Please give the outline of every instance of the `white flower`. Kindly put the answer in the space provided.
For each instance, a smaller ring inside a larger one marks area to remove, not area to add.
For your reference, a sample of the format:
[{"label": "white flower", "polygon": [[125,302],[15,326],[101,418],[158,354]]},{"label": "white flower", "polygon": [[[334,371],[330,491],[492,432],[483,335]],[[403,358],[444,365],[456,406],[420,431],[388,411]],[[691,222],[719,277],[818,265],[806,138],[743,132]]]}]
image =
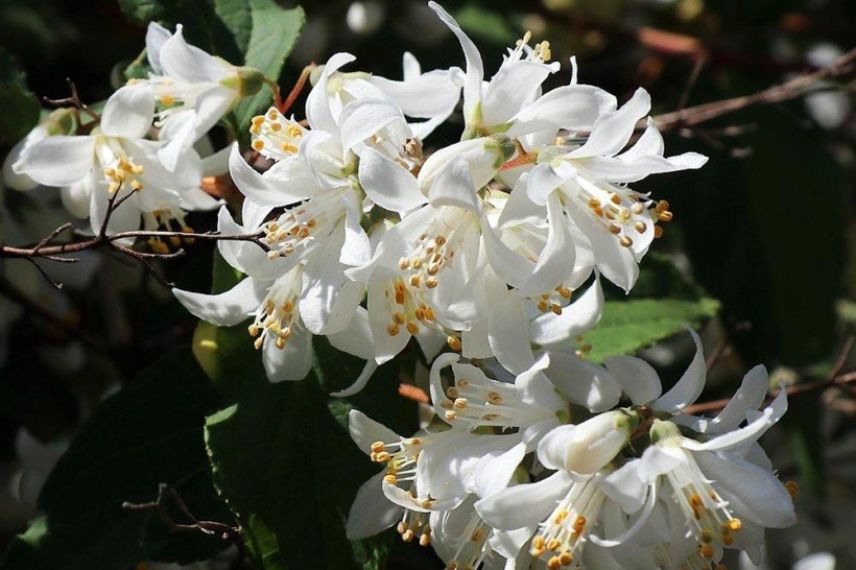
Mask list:
[{"label": "white flower", "polygon": [[39,183],[20,171],[21,165],[17,163],[21,155],[27,148],[49,136],[62,135],[67,135],[73,132],[75,127],[74,117],[71,109],[63,108],[51,112],[45,120],[41,122],[10,150],[3,163],[3,181],[8,187],[21,191],[31,190],[37,187]]},{"label": "white flower", "polygon": [[143,139],[151,124],[154,110],[154,102],[134,86],[126,86],[114,93],[106,102],[99,126],[86,136],[49,136],[26,147],[13,168],[41,184],[62,187],[63,202],[72,214],[89,218],[92,231],[97,233],[103,224],[108,210],[109,197],[117,195],[119,199],[132,194],[110,217],[107,229],[110,233],[138,229],[142,217],[146,227],[151,229],[177,222],[179,227],[185,227],[182,208],[192,206],[214,207],[218,203],[199,188],[201,177],[201,161],[193,149],[187,147],[179,152],[180,165],[172,172],[165,168],[157,156],[162,144]]},{"label": "white flower", "polygon": [[462,82],[462,73],[460,69],[436,70],[422,73],[418,60],[409,52],[405,52],[403,59],[403,80],[393,80],[380,76],[358,71],[354,72],[344,72],[326,69],[334,62],[335,56],[322,68],[313,74],[314,84],[318,84],[317,78],[327,71],[328,79],[326,94],[334,118],[338,118],[341,111],[349,102],[360,99],[383,99],[391,103],[405,115],[412,118],[426,120],[410,122],[409,126],[414,137],[421,140],[428,136],[433,130],[450,116],[459,100]]},{"label": "white flower", "polygon": [[146,53],[153,72],[147,79],[134,81],[132,86],[146,93],[162,106],[157,116],[161,128],[160,139],[170,142],[160,150],[159,155],[166,167],[172,171],[182,160],[182,151],[204,135],[243,97],[255,94],[262,86],[264,78],[261,72],[251,68],[235,66],[220,58],[211,55],[185,41],[181,24],[177,26],[174,35],[156,23],[149,23],[146,39]]},{"label": "white flower", "polygon": [[619,109],[601,114],[594,123],[589,134],[581,146],[572,139],[554,145],[532,150],[537,156],[537,163],[530,173],[526,190],[529,199],[536,205],[545,205],[553,194],[557,194],[570,222],[574,224],[585,237],[593,253],[595,265],[606,278],[628,291],[633,285],[638,275],[638,263],[647,251],[653,239],[662,233],[657,223],[671,221],[672,215],[665,201],[655,202],[646,195],[634,191],[625,184],[640,180],[651,174],[699,168],[707,161],[706,157],[691,152],[668,158],[663,156],[663,140],[650,118],[648,128],[633,146],[624,151],[638,123],[650,110],[650,96],[641,88]]}]

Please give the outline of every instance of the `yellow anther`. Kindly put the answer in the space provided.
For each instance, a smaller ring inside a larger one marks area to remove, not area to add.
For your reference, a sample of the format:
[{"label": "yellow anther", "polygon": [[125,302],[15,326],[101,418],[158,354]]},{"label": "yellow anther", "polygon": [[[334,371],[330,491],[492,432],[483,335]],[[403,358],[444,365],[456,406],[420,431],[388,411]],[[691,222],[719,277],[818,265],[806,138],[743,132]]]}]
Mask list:
[{"label": "yellow anther", "polygon": [[708,544],[705,544],[700,547],[699,551],[702,557],[710,559],[714,557],[714,550],[712,545]]},{"label": "yellow anther", "polygon": [[298,152],[298,147],[295,145],[291,143],[287,142],[283,142],[281,145],[281,150],[286,153],[290,153],[293,154]]},{"label": "yellow anther", "polygon": [[380,463],[384,463],[390,461],[392,457],[389,453],[385,451],[380,451],[382,452],[377,453],[374,458],[374,461]]},{"label": "yellow anther", "polygon": [[484,537],[484,533],[483,529],[479,528],[476,528],[470,537],[472,542],[480,542]]},{"label": "yellow anther", "polygon": [[415,536],[414,532],[410,529],[407,529],[402,535],[402,540],[405,542],[411,542]]},{"label": "yellow anther", "polygon": [[670,211],[666,210],[658,213],[658,217],[660,221],[666,223],[666,222],[670,222],[673,218],[673,213]]},{"label": "yellow anther", "polygon": [[437,279],[433,277],[429,277],[428,279],[427,277],[425,284],[427,288],[432,289],[438,286],[438,281]]},{"label": "yellow anther", "polygon": [[551,309],[550,308],[549,304],[545,301],[543,300],[539,301],[539,302],[537,306],[540,312],[547,312]]},{"label": "yellow anther", "polygon": [[555,524],[560,524],[566,519],[569,514],[570,513],[566,510],[562,509],[556,515],[554,519]]},{"label": "yellow anther", "polygon": [[405,316],[403,313],[399,312],[395,312],[394,314],[393,312],[393,320],[395,323],[400,325],[405,323],[406,321]]},{"label": "yellow anther", "polygon": [[270,109],[267,114],[268,120],[269,118],[272,122],[273,121],[277,120],[279,116],[278,112],[274,109]]},{"label": "yellow anther", "polygon": [[627,236],[622,236],[619,240],[620,245],[624,247],[628,248],[632,246],[633,242],[631,238]]},{"label": "yellow anther", "polygon": [[260,139],[256,139],[252,141],[251,145],[254,150],[259,151],[263,150],[265,145],[264,141]]},{"label": "yellow anther", "polygon": [[410,286],[417,287],[420,285],[421,281],[419,275],[412,275],[409,279]]},{"label": "yellow anther", "polygon": [[429,546],[430,544],[430,536],[427,532],[423,532],[419,538],[419,542],[420,546],[425,547]]},{"label": "yellow anther", "polygon": [[562,308],[560,305],[553,303],[550,307],[551,311],[555,314],[557,315],[561,315],[562,313]]},{"label": "yellow anther", "polygon": [[621,199],[619,195],[617,194],[612,194],[610,198],[610,199],[613,204],[618,205],[621,203]]},{"label": "yellow anther", "polygon": [[387,331],[390,336],[395,336],[399,334],[400,330],[400,326],[394,323],[392,323],[387,326]]},{"label": "yellow anther", "polygon": [[566,299],[570,299],[572,295],[572,291],[568,288],[564,286],[559,286],[556,290],[559,294],[562,297]]},{"label": "yellow anther", "polygon": [[558,550],[558,549],[560,545],[561,544],[559,540],[555,538],[551,538],[547,543],[546,546],[547,550],[554,551]]},{"label": "yellow anther", "polygon": [[609,224],[608,228],[611,234],[617,235],[621,233],[621,227],[615,224]]},{"label": "yellow anther", "polygon": [[462,346],[460,339],[457,336],[451,335],[447,337],[447,344],[452,350],[457,352],[461,350]]},{"label": "yellow anther", "polygon": [[559,556],[553,556],[548,560],[547,565],[548,570],[558,570],[561,566],[561,560]]},{"label": "yellow anther", "polygon": [[664,200],[660,200],[656,205],[654,210],[658,213],[668,210],[668,209],[670,205],[668,201]]},{"label": "yellow anther", "polygon": [[660,226],[655,225],[654,228],[654,237],[657,238],[661,238],[663,234],[663,228]]},{"label": "yellow anther", "polygon": [[742,527],[742,521],[737,518],[732,518],[727,523],[728,529],[734,532],[740,531]]},{"label": "yellow anther", "polygon": [[253,344],[254,344],[254,348],[257,350],[261,349],[262,345],[263,345],[264,337],[260,337],[256,338]]},{"label": "yellow anther", "polygon": [[160,100],[163,105],[167,107],[171,107],[175,103],[175,99],[171,96],[167,95],[163,95],[165,96],[161,96]]},{"label": "yellow anther", "polygon": [[562,566],[568,566],[572,563],[573,559],[573,557],[570,552],[566,551],[563,551],[559,556]]},{"label": "yellow anther", "polygon": [[272,123],[270,126],[271,130],[275,132],[279,132],[282,128],[282,125],[279,123]]},{"label": "yellow anther", "polygon": [[385,449],[385,443],[381,441],[377,441],[372,443],[371,447],[371,451],[375,453],[379,453]]},{"label": "yellow anther", "polygon": [[413,322],[408,322],[406,326],[407,331],[412,335],[416,335],[419,331],[419,327]]},{"label": "yellow anther", "polygon": [[383,481],[391,485],[394,485],[397,481],[397,475],[391,473],[384,476]]},{"label": "yellow anther", "polygon": [[647,230],[647,225],[643,222],[641,221],[636,223],[634,227],[638,233],[643,233]]}]

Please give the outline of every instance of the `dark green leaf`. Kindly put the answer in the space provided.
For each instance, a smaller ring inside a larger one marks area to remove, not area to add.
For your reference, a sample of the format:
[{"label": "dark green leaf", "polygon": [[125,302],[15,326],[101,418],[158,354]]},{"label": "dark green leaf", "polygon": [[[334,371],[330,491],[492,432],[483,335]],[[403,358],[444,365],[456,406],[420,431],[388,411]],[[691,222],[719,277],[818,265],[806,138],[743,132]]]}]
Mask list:
[{"label": "dark green leaf", "polygon": [[40,104],[35,95],[27,88],[24,74],[19,71],[11,55],[4,49],[0,47],[0,110],[0,138],[8,143],[14,143],[25,136],[38,122],[40,114]]},{"label": "dark green leaf", "polygon": [[184,563],[209,557],[227,545],[219,539],[200,535],[169,533],[156,515],[125,511],[121,506],[124,501],[145,502],[155,499],[160,482],[174,486],[198,517],[230,523],[230,514],[214,492],[202,438],[204,415],[217,407],[217,397],[189,352],[185,350],[165,358],[144,371],[134,382],[103,403],[77,436],[50,476],[40,496],[38,507],[41,514],[24,534],[13,541],[0,564],[1,570],[116,570],[150,558]]},{"label": "dark green leaf", "polygon": [[216,13],[227,27],[231,33],[239,50],[245,54],[248,49],[252,27],[252,21],[249,3],[249,0],[214,0],[214,8]]},{"label": "dark green leaf", "polygon": [[[304,11],[299,6],[288,10],[282,8],[272,0],[248,0],[251,11],[252,28],[246,53],[245,65],[259,70],[275,81],[279,80],[282,68],[297,39],[305,21]],[[241,102],[235,110],[239,130],[242,134],[247,130],[253,116],[263,112],[271,101],[270,91],[265,88],[256,95]]]}]

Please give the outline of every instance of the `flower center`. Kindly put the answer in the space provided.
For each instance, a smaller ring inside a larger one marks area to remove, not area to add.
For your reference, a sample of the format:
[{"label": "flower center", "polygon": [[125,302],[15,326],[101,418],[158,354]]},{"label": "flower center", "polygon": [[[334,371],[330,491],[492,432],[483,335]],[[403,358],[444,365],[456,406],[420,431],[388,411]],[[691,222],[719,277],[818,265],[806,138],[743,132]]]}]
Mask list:
[{"label": "flower center", "polygon": [[558,504],[551,514],[540,526],[540,532],[532,539],[531,552],[532,556],[546,560],[548,570],[555,570],[564,566],[570,566],[574,559],[579,556],[593,524],[597,518],[606,497],[596,484],[595,477],[589,477],[573,483],[568,493]]},{"label": "flower center", "polygon": [[667,474],[667,478],[672,488],[674,498],[685,517],[690,530],[697,541],[697,554],[706,569],[717,554],[716,548],[731,545],[734,540],[733,533],[739,531],[742,526],[741,520],[734,517],[727,507],[728,503],[722,500],[705,477],[691,455],[686,453],[687,461]]},{"label": "flower center", "polygon": [[257,350],[261,348],[266,337],[271,334],[275,340],[275,346],[279,349],[283,349],[298,325],[299,313],[297,303],[300,290],[300,282],[299,275],[296,279],[292,274],[288,274],[273,283],[268,294],[256,313],[254,322],[248,327],[249,334],[255,338],[254,345]]},{"label": "flower center", "polygon": [[472,380],[468,378],[456,378],[455,383],[446,390],[447,399],[440,404],[445,411],[444,418],[450,423],[463,423],[474,429],[480,426],[490,426],[506,428],[515,428],[526,427],[548,416],[524,402],[515,386],[484,377],[475,376]]},{"label": "flower center", "polygon": [[252,120],[250,131],[253,135],[252,148],[268,158],[279,161],[298,153],[300,141],[307,130],[292,118],[286,119],[277,109],[272,107],[263,115],[255,116]]}]

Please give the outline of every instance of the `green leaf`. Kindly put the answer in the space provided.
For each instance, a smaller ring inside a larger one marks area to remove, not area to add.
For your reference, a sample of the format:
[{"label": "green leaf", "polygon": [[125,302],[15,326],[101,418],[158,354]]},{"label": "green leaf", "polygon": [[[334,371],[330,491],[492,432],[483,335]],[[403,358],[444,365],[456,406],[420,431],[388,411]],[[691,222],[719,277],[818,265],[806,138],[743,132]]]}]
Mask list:
[{"label": "green leaf", "polygon": [[151,559],[184,563],[209,557],[228,545],[219,539],[202,535],[170,533],[155,514],[125,511],[121,506],[124,501],[139,503],[154,500],[161,482],[173,485],[197,517],[231,524],[230,513],[217,497],[212,484],[202,436],[204,415],[217,408],[217,396],[187,349],[160,360],[143,372],[129,385],[101,404],[74,440],[51,474],[39,497],[39,516],[24,534],[13,541],[0,564],[1,570],[113,570]]},{"label": "green leaf", "polygon": [[8,143],[14,143],[25,136],[38,122],[41,108],[37,97],[27,88],[24,74],[19,70],[12,57],[6,50],[0,47],[0,110],[0,138]]},{"label": "green leaf", "polygon": [[647,299],[606,302],[601,320],[597,327],[584,335],[585,342],[593,346],[588,358],[595,362],[601,362],[608,356],[632,353],[683,330],[684,326],[698,326],[702,321],[715,315],[720,304],[712,298],[702,298],[696,301],[690,301],[670,299]]},{"label": "green leaf", "polygon": [[214,10],[229,30],[234,38],[236,44],[241,53],[246,53],[249,45],[251,31],[253,26],[249,2],[249,0],[214,0]]},{"label": "green leaf", "polygon": [[[252,28],[246,53],[245,65],[259,70],[274,81],[278,81],[285,61],[297,39],[305,21],[305,14],[300,6],[287,10],[282,8],[272,0],[247,0],[251,11]],[[235,109],[239,132],[235,135],[244,134],[249,127],[252,117],[264,111],[272,99],[269,90],[265,88],[255,95],[241,102]]]},{"label": "green leaf", "polygon": [[160,0],[118,0],[119,6],[122,11],[128,18],[137,23],[142,24],[161,19],[167,11],[164,5]]},{"label": "green leaf", "polygon": [[[245,326],[218,328],[201,322],[195,335],[194,351],[205,370],[230,405],[207,418],[205,436],[216,487],[238,519],[249,552],[259,567],[265,570],[291,568],[370,569],[381,568],[388,551],[391,532],[371,540],[350,542],[345,536],[344,522],[359,485],[376,473],[376,468],[354,445],[347,432],[347,414],[354,406],[401,433],[412,433],[416,428],[416,404],[397,396],[401,358],[380,368],[364,391],[350,399],[331,398],[326,392],[343,389],[358,376],[364,361],[334,350],[323,336],[314,341],[315,361],[312,374],[302,381],[273,384],[267,380],[261,362],[261,354],[254,350]],[[239,276],[221,260],[216,260],[214,274],[214,292],[230,287]]]}]

